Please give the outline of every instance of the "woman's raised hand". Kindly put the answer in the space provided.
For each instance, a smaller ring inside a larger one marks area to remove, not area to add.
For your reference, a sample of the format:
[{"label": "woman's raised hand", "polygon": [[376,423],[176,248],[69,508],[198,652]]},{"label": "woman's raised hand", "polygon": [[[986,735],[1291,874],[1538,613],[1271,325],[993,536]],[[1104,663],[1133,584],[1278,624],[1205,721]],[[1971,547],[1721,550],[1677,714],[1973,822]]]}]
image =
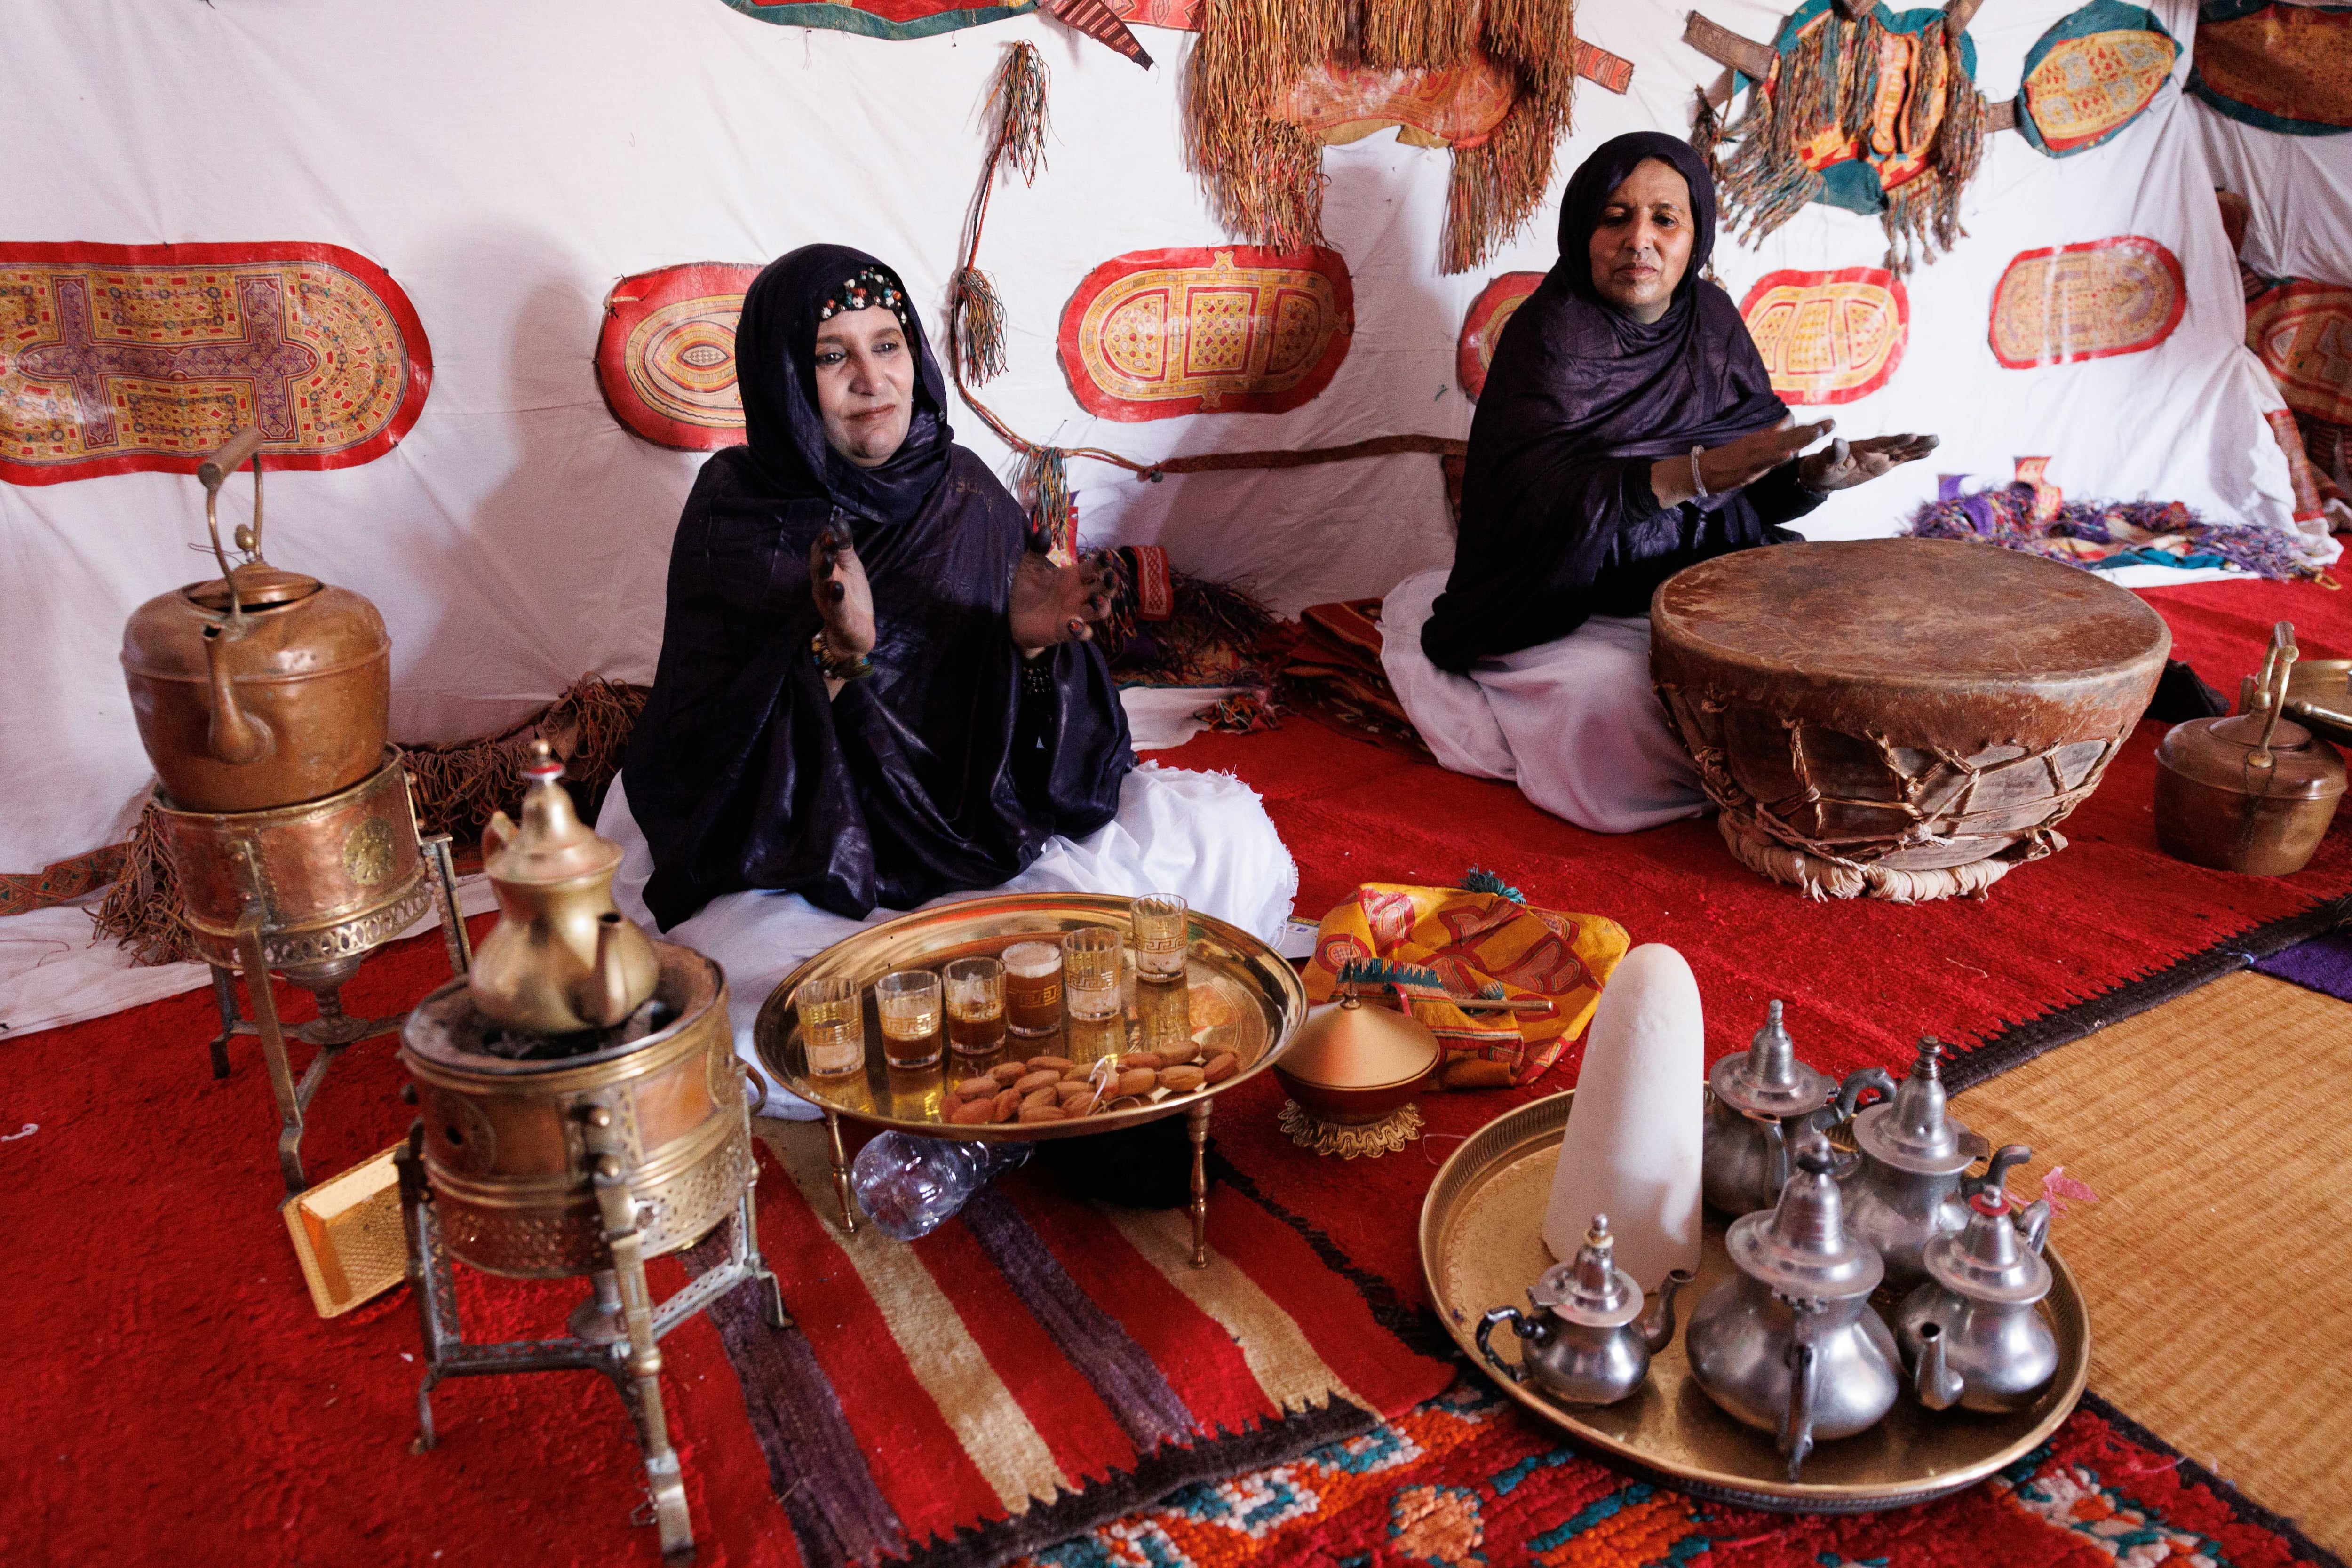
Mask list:
[{"label": "woman's raised hand", "polygon": [[809,563],[814,600],[821,616],[825,642],[835,657],[848,660],[871,653],[877,639],[875,613],[869,583],[846,525],[837,521],[820,535],[812,547]]},{"label": "woman's raised hand", "polygon": [[1115,584],[1107,554],[1082,555],[1073,566],[1060,566],[1042,551],[1029,550],[1023,554],[1013,577],[1008,617],[1013,641],[1026,656],[1062,642],[1090,639],[1093,625],[1109,616]]},{"label": "woman's raised hand", "polygon": [[1842,440],[1805,459],[1798,470],[1801,482],[1818,493],[1850,488],[1883,475],[1895,467],[1926,457],[1939,446],[1939,437],[1932,435],[1904,434],[1873,437],[1851,443]]}]

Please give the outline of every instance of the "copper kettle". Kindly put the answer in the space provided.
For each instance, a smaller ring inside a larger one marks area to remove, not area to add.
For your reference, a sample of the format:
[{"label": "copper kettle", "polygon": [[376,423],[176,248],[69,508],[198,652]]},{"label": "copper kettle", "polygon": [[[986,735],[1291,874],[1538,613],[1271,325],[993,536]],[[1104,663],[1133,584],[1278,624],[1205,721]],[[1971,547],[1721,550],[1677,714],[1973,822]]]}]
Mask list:
[{"label": "copper kettle", "polygon": [[652,942],[614,907],[610,886],[624,852],[581,823],[561,779],[563,769],[544,740],[534,742],[520,827],[501,811],[494,814],[483,833],[484,868],[499,900],[500,919],[476,954],[467,983],[480,1012],[509,1031],[534,1036],[556,1036],[620,1025],[653,995],[659,973]]},{"label": "copper kettle", "polygon": [[[121,659],[142,740],[171,805],[185,810],[228,813],[259,810],[325,797],[365,779],[383,763],[390,687],[389,642],[381,616],[365,597],[271,565],[261,555],[262,502],[258,430],[247,426],[200,465],[208,531],[222,576],[157,596],[141,606],[124,626]],[[234,534],[246,561],[232,569],[220,542],[216,503],[223,481],[249,458],[255,467],[253,522]]]},{"label": "copper kettle", "polygon": [[2158,747],[2155,824],[2159,846],[2173,856],[2205,867],[2268,877],[2299,872],[2312,859],[2347,788],[2347,766],[2332,747],[2282,714],[2291,672],[2298,656],[2291,623],[2278,622],[2260,675],[2250,683],[2248,710],[2236,717],[2189,721],[2172,727]]}]

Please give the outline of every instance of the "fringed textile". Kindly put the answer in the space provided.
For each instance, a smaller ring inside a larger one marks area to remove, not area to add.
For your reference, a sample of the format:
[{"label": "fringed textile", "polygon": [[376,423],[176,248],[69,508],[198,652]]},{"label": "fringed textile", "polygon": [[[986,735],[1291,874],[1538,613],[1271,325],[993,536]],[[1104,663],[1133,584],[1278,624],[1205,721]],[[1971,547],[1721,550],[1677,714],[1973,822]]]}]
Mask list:
[{"label": "fringed textile", "polygon": [[1134,549],[1114,550],[1111,563],[1119,586],[1110,618],[1096,627],[1095,638],[1121,682],[1164,685],[1271,684],[1261,671],[1265,640],[1276,624],[1273,613],[1244,589],[1170,570],[1171,610],[1165,618],[1145,623],[1138,616],[1137,561]]},{"label": "fringed textile", "polygon": [[1075,508],[1067,480],[1066,454],[1061,447],[1045,447],[1032,449],[1025,457],[1023,483],[1030,497],[1032,531],[1056,561],[1066,565],[1075,560]]},{"label": "fringed textile", "polygon": [[2032,482],[2019,483],[1924,504],[1911,520],[1908,531],[1917,537],[1977,540],[2088,569],[2111,557],[2137,552],[2181,557],[2217,557],[2269,579],[2288,580],[2313,575],[2294,538],[2279,529],[2209,521],[2183,503],[2158,501],[2062,501],[2053,508]]},{"label": "fringed textile", "polygon": [[996,117],[995,148],[1031,185],[1045,161],[1044,144],[1048,124],[1048,73],[1038,49],[1024,39],[1012,45],[988,100],[988,110]]},{"label": "fringed textile", "polygon": [[[1776,61],[1770,79],[1753,90],[1748,112],[1729,132],[1718,132],[1705,107],[1692,142],[1712,160],[1717,133],[1738,137],[1738,151],[1720,166],[1718,189],[1727,224],[1738,225],[1746,242],[1769,235],[1823,193],[1823,174],[1804,157],[1832,133],[1883,177],[1881,220],[1889,243],[1885,266],[1900,275],[1948,251],[1965,233],[1958,221],[1959,197],[1980,166],[1989,110],[1966,68],[1964,27],[1938,16],[1914,32],[1890,31],[1874,10],[1853,21],[1834,8],[1823,13]],[[1885,79],[1889,69],[1901,72],[1901,81]]]},{"label": "fringed textile", "polygon": [[1514,79],[1517,95],[1506,119],[1477,146],[1456,145],[1443,254],[1445,271],[1459,272],[1479,265],[1533,214],[1549,180],[1556,146],[1567,130],[1577,68],[1571,0],[1203,0],[1201,34],[1185,81],[1187,160],[1208,186],[1212,208],[1225,226],[1259,245],[1288,249],[1321,243],[1322,142],[1312,132],[1276,118],[1275,108],[1297,77],[1329,60],[1380,68],[1442,69],[1479,50]]},{"label": "fringed textile", "polygon": [[1005,371],[1005,322],[1002,302],[986,273],[968,266],[955,273],[950,285],[951,300],[950,331],[961,379],[975,384],[983,384]]},{"label": "fringed textile", "polygon": [[[545,738],[566,765],[566,779],[576,794],[584,795],[583,816],[589,820],[621,765],[632,730],[647,697],[645,689],[591,675],[583,678],[551,702],[501,734],[446,744],[409,744],[402,746],[421,833],[448,832],[461,842],[472,843],[495,810],[519,811],[524,785],[521,769],[530,758],[532,742]],[[176,872],[166,851],[156,806],[151,798],[126,847],[121,878],[92,914],[96,932],[131,952],[134,965],[149,966],[196,959],[182,918]]]}]

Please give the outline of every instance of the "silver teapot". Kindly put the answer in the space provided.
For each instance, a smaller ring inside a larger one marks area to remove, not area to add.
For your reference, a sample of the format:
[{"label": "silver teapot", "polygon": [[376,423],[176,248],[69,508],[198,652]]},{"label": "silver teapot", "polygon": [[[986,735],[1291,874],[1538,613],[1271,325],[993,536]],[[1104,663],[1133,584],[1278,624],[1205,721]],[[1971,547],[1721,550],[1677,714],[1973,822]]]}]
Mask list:
[{"label": "silver teapot", "polygon": [[1827,1139],[1807,1132],[1795,1155],[1797,1167],[1773,1208],[1732,1222],[1726,1246],[1740,1275],[1708,1292],[1691,1317],[1685,1349],[1697,1386],[1727,1413],[1748,1426],[1775,1435],[1792,1482],[1817,1442],[1863,1432],[1886,1415],[1902,1384],[1902,1369],[1895,1341],[1867,1299],[1884,1275],[1875,1249],[1848,1234]]},{"label": "silver teapot", "polygon": [[2052,1214],[2047,1198],[2018,1210],[2000,1180],[2008,1166],[2032,1158],[2030,1148],[2011,1144],[1994,1156],[1995,1173],[1972,1187],[1965,1229],[1931,1239],[1923,1254],[1927,1281],[1912,1291],[1898,1309],[1894,1328],[1919,1400],[1931,1409],[1962,1408],[1990,1413],[2014,1412],[2029,1406],[2057,1371],[2058,1352],[2053,1331],[2035,1307],[2052,1289],[2052,1271],[2042,1255]]},{"label": "silver teapot", "polygon": [[1783,1003],[1769,1002],[1766,1025],[1753,1036],[1748,1052],[1720,1058],[1708,1072],[1708,1102],[1704,1131],[1702,1171],[1703,1196],[1709,1206],[1734,1216],[1773,1206],[1789,1174],[1788,1150],[1808,1129],[1827,1129],[1851,1119],[1863,1090],[1872,1088],[1891,1095],[1895,1083],[1883,1068],[1862,1068],[1838,1085],[1825,1074],[1795,1059],[1793,1042],[1782,1023]]},{"label": "silver teapot", "polygon": [[[1964,1179],[1969,1166],[1990,1152],[1989,1142],[1949,1115],[1937,1062],[1944,1047],[1930,1036],[1918,1042],[1916,1059],[1890,1100],[1860,1111],[1851,1131],[1862,1157],[1842,1176],[1849,1232],[1877,1249],[1885,1260],[1889,1284],[1906,1291],[1927,1278],[1921,1254],[1936,1236],[1958,1232],[1969,1222]],[[2001,1173],[1997,1169],[1985,1179],[1998,1184]]]},{"label": "silver teapot", "polygon": [[[1653,1353],[1663,1350],[1673,1336],[1675,1295],[1695,1277],[1682,1268],[1670,1271],[1646,1314],[1639,1282],[1613,1264],[1613,1242],[1605,1215],[1596,1215],[1575,1259],[1549,1267],[1528,1292],[1533,1313],[1505,1305],[1485,1313],[1475,1337],[1476,1347],[1495,1372],[1517,1384],[1532,1379],[1538,1391],[1559,1403],[1584,1405],[1612,1405],[1633,1394],[1646,1379]],[[1521,1360],[1515,1365],[1501,1360],[1488,1343],[1494,1328],[1508,1322],[1521,1343]]]}]

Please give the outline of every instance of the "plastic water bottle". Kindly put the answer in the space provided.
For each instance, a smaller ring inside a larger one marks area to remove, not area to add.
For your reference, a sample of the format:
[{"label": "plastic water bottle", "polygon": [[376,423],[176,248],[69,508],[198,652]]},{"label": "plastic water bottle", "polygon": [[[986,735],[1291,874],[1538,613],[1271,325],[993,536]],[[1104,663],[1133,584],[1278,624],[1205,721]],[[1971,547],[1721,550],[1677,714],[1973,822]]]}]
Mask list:
[{"label": "plastic water bottle", "polygon": [[1033,1145],[1026,1142],[987,1142],[913,1137],[887,1131],[867,1142],[852,1163],[851,1184],[861,1208],[883,1232],[906,1242],[926,1236],[956,1213],[997,1174],[1018,1167],[1029,1158]]}]

